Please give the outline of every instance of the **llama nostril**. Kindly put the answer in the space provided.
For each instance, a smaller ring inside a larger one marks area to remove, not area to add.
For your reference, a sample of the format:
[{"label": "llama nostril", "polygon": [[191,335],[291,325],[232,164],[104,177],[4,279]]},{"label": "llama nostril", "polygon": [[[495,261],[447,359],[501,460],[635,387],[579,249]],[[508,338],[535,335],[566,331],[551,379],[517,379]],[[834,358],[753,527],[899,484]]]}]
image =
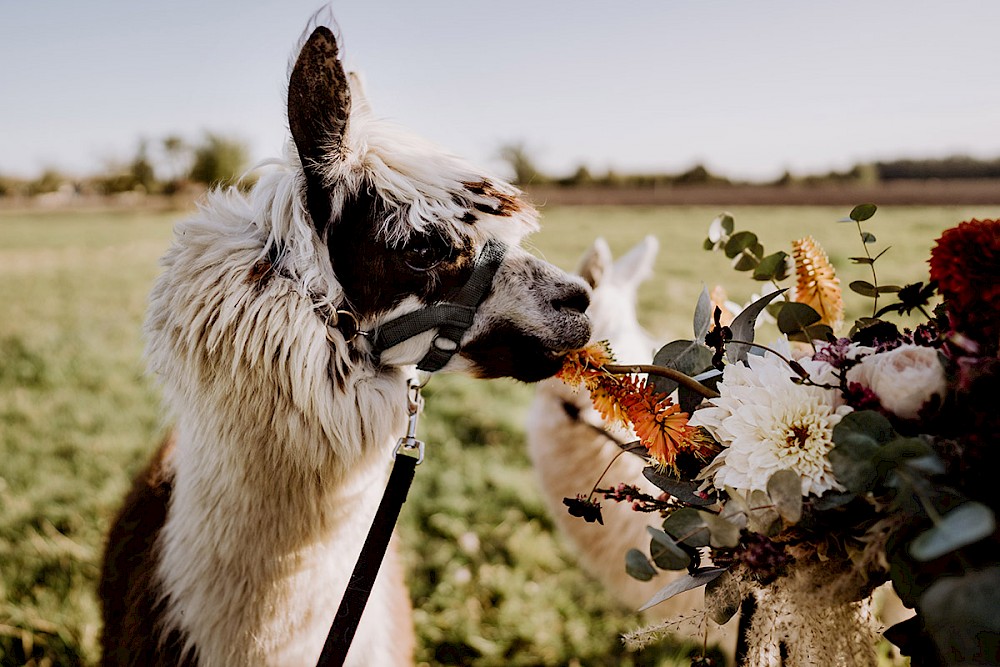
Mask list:
[{"label": "llama nostril", "polygon": [[568,310],[582,313],[586,311],[589,305],[590,301],[589,293],[584,289],[575,285],[569,285],[565,292],[561,294],[552,301],[553,307],[558,311]]}]

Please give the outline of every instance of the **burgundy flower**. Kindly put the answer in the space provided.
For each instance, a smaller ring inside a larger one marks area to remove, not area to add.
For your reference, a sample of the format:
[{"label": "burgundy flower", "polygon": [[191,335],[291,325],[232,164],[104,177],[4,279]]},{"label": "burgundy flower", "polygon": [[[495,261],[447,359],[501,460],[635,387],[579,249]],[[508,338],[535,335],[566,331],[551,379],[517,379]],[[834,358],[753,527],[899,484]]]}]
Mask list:
[{"label": "burgundy flower", "polygon": [[980,220],[972,219],[944,232],[930,253],[930,278],[937,281],[939,291],[945,298],[954,327],[959,331],[991,347],[995,346],[1000,329],[1000,248],[1000,220]]}]

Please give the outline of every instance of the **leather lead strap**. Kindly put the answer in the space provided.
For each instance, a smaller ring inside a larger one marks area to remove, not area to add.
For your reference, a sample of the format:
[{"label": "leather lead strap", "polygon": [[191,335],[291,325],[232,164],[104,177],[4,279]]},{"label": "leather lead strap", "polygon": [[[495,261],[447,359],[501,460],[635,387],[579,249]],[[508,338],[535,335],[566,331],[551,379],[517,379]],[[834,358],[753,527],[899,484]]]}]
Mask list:
[{"label": "leather lead strap", "polygon": [[384,493],[372,525],[341,602],[316,667],[331,667],[343,665],[375,581],[401,509],[413,479],[418,460],[411,456],[397,455]]}]

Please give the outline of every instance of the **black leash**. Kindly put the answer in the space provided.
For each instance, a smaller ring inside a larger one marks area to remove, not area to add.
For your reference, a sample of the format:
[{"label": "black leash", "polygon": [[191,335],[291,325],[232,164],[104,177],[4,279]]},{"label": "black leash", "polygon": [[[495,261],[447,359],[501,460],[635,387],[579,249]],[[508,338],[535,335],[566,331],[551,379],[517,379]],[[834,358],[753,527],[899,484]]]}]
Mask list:
[{"label": "black leash", "polygon": [[330,667],[343,665],[372,590],[402,506],[405,501],[414,476],[416,466],[423,461],[424,443],[415,437],[417,421],[422,405],[419,385],[411,379],[408,389],[408,401],[409,421],[407,435],[401,438],[397,445],[393,467],[382,499],[324,645],[316,667]]}]

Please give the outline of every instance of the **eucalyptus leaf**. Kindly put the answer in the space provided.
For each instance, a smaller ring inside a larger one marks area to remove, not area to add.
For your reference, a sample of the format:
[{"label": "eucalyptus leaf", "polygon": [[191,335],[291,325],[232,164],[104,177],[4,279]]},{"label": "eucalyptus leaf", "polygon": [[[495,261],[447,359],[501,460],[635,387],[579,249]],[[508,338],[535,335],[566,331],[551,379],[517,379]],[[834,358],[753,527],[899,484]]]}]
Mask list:
[{"label": "eucalyptus leaf", "polygon": [[746,231],[742,231],[731,235],[725,244],[724,251],[727,257],[731,259],[741,254],[744,250],[751,249],[759,245],[757,236],[754,233]]},{"label": "eucalyptus leaf", "polygon": [[778,251],[763,258],[754,271],[753,278],[760,281],[768,281],[772,280],[777,281],[783,280],[788,277],[787,268],[787,262],[788,254],[783,251]]},{"label": "eucalyptus leaf", "polygon": [[627,443],[619,443],[619,447],[625,452],[636,455],[644,459],[648,458],[648,448],[639,440],[635,440]]},{"label": "eucalyptus leaf", "polygon": [[703,249],[707,251],[711,251],[715,249],[716,245],[710,238],[706,238],[703,242]]},{"label": "eucalyptus leaf", "polygon": [[881,445],[894,439],[895,435],[892,426],[886,417],[875,411],[865,410],[852,412],[843,417],[839,423],[835,426],[832,435],[833,442],[838,445],[856,440],[875,445]]},{"label": "eucalyptus leaf", "polygon": [[[734,339],[754,342],[756,320],[759,315],[767,306],[773,300],[784,293],[787,289],[781,289],[766,295],[744,308],[734,319],[730,326]],[[729,343],[726,349],[726,358],[731,363],[739,363],[746,359],[750,349],[748,345]]]},{"label": "eucalyptus leaf", "polygon": [[663,521],[663,530],[680,542],[693,547],[700,547],[709,546],[711,541],[710,531],[705,519],[705,514],[693,508],[686,507],[674,511]]},{"label": "eucalyptus leaf", "polygon": [[638,549],[633,548],[628,550],[625,557],[626,572],[632,577],[641,581],[649,581],[657,574],[655,569],[646,556]]},{"label": "eucalyptus leaf", "polygon": [[909,551],[912,557],[919,561],[930,561],[957,549],[990,536],[996,529],[996,520],[993,512],[988,506],[971,500],[954,509],[944,516],[931,528],[920,535],[910,544]]},{"label": "eucalyptus leaf", "polygon": [[875,260],[866,256],[867,257],[849,257],[849,260],[856,264],[865,264],[869,265],[873,264]]},{"label": "eucalyptus leaf", "polygon": [[847,504],[857,497],[855,493],[848,491],[833,491],[831,490],[812,500],[810,505],[814,510],[823,511],[841,507]]},{"label": "eucalyptus leaf", "polygon": [[745,498],[737,492],[733,491],[729,493],[729,499],[725,504],[719,514],[719,517],[735,525],[741,530],[747,527],[750,510]]},{"label": "eucalyptus leaf", "polygon": [[871,233],[866,231],[861,233],[861,237],[864,244],[871,244],[876,242],[877,240],[875,236]]},{"label": "eucalyptus leaf", "polygon": [[894,293],[898,293],[902,288],[897,285],[878,285],[875,291],[879,294]]},{"label": "eucalyptus leaf", "polygon": [[681,593],[706,585],[726,572],[726,568],[702,568],[692,573],[684,575],[676,579],[659,591],[637,611],[641,612],[654,606]]},{"label": "eucalyptus leaf", "polygon": [[782,521],[771,500],[765,491],[755,490],[750,493],[748,501],[750,512],[748,519],[748,530],[770,536],[777,533],[782,527]]},{"label": "eucalyptus leaf", "polygon": [[710,545],[714,548],[733,548],[738,545],[740,536],[740,529],[736,524],[709,512],[702,512],[703,519],[709,529],[710,535]]},{"label": "eucalyptus leaf", "polygon": [[780,332],[788,334],[804,331],[807,327],[820,321],[822,316],[813,308],[806,304],[795,302],[785,302],[777,316],[777,325]]},{"label": "eucalyptus leaf", "polygon": [[693,323],[693,332],[695,341],[703,341],[712,323],[712,319],[714,308],[707,287],[703,286],[701,293],[699,295],[694,314]]},{"label": "eucalyptus leaf", "polygon": [[701,483],[691,480],[680,480],[657,472],[655,468],[648,466],[643,469],[643,476],[650,482],[668,494],[687,504],[696,505],[712,505],[715,501],[715,496],[703,497],[696,492]]},{"label": "eucalyptus leaf", "polygon": [[758,243],[746,249],[733,259],[731,264],[733,269],[737,271],[749,271],[755,269],[760,263],[760,258],[765,253],[762,245]]},{"label": "eucalyptus leaf", "polygon": [[802,512],[802,482],[799,474],[788,469],[778,471],[771,476],[767,483],[767,492],[781,518],[792,525],[800,520]]},{"label": "eucalyptus leaf", "polygon": [[877,291],[875,285],[866,281],[860,280],[856,280],[849,283],[849,288],[856,293],[864,296],[871,297],[877,296]]},{"label": "eucalyptus leaf", "polygon": [[647,526],[647,531],[651,534],[650,555],[654,563],[663,570],[681,570],[687,568],[691,560],[690,555],[686,552],[665,532],[652,526]]},{"label": "eucalyptus leaf", "polygon": [[1000,654],[1000,614],[997,609],[1000,598],[1000,566],[994,565],[980,569],[964,571],[960,576],[942,577],[929,586],[920,598],[917,606],[926,628],[937,648],[938,653],[945,658],[943,664],[950,666],[965,665],[996,665]]},{"label": "eucalyptus leaf", "polygon": [[[653,364],[677,370],[689,376],[693,376],[704,371],[712,366],[712,350],[700,342],[688,340],[680,340],[670,342],[659,350],[653,358]],[[678,383],[673,379],[660,376],[651,376],[651,384],[657,393],[670,394],[678,387]]]},{"label": "eucalyptus leaf", "polygon": [[876,465],[885,464],[894,467],[907,461],[934,455],[934,451],[928,443],[920,438],[906,438],[900,437],[890,441],[878,450],[873,458]]},{"label": "eucalyptus leaf", "polygon": [[849,214],[850,219],[854,221],[861,222],[870,219],[875,213],[877,209],[877,205],[870,203],[856,205]]},{"label": "eucalyptus leaf", "polygon": [[706,585],[705,592],[705,609],[710,619],[718,625],[725,625],[738,611],[742,601],[742,594],[739,580],[728,570]]},{"label": "eucalyptus leaf", "polygon": [[860,494],[869,492],[875,489],[878,479],[876,468],[872,458],[877,451],[878,445],[865,443],[859,440],[852,440],[835,446],[827,455],[835,477],[842,485],[852,492]]},{"label": "eucalyptus leaf", "polygon": [[708,234],[708,240],[714,243],[718,243],[728,236],[731,235],[734,229],[734,219],[729,213],[722,213],[710,223]]},{"label": "eucalyptus leaf", "polygon": [[829,340],[833,333],[833,329],[829,325],[823,324],[814,324],[806,327],[802,331],[792,332],[787,334],[789,340],[807,343],[817,340],[824,341]]}]

